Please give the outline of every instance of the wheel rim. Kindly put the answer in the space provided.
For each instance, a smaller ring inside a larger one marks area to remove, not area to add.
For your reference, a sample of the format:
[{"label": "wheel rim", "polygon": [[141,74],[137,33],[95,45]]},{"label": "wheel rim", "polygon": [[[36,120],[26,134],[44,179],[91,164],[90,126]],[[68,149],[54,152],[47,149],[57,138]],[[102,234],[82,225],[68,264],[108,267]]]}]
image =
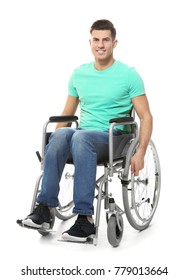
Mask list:
[{"label": "wheel rim", "polygon": [[61,219],[65,220],[74,216],[73,212],[72,211],[74,206],[73,199],[73,187],[74,171],[74,167],[71,165],[67,166],[69,167],[66,166],[64,170],[60,184],[60,190],[58,198],[59,202],[59,204],[57,208],[56,209],[56,216]]},{"label": "wheel rim", "polygon": [[146,227],[150,222],[156,210],[159,199],[160,191],[160,182],[161,178],[160,166],[158,157],[157,152],[154,145],[152,141],[150,141],[146,153],[144,161],[144,169],[140,171],[138,177],[134,177],[128,169],[128,178],[127,180],[129,183],[124,189],[126,188],[126,195],[127,199],[126,204],[127,202],[126,212],[128,219],[132,226],[138,229],[142,229]]}]

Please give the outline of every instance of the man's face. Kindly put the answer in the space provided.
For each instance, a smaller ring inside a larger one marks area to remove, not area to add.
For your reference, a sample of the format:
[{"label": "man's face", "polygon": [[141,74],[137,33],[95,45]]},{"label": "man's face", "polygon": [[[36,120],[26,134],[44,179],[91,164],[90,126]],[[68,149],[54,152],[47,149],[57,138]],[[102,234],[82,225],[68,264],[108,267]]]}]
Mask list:
[{"label": "man's face", "polygon": [[93,30],[91,36],[90,42],[91,48],[91,50],[96,60],[103,61],[107,61],[113,57],[113,50],[117,44],[117,40],[113,40],[111,35],[111,31],[109,30]]}]

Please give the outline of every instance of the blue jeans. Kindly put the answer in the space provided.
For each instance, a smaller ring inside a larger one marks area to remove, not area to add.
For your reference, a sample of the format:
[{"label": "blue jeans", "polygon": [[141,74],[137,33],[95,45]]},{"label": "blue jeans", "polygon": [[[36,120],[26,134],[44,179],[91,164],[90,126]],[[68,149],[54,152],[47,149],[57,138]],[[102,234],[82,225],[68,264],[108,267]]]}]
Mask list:
[{"label": "blue jeans", "polygon": [[66,161],[72,157],[75,168],[74,175],[74,206],[73,213],[88,215],[94,214],[93,204],[96,180],[96,172],[97,162],[103,158],[108,156],[108,146],[109,132],[86,130],[70,128],[59,128],[50,137],[48,145],[46,146],[44,166],[44,175],[42,181],[41,191],[36,202],[42,203],[50,207],[57,207],[58,205],[59,184]]}]

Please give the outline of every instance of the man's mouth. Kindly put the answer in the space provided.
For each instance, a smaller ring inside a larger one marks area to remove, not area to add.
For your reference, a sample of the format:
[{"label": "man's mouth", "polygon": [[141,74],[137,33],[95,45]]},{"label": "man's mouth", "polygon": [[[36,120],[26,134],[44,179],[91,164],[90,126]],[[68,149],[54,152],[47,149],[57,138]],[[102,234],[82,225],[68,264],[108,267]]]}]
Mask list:
[{"label": "man's mouth", "polygon": [[97,50],[98,54],[104,54],[105,52],[105,50]]}]

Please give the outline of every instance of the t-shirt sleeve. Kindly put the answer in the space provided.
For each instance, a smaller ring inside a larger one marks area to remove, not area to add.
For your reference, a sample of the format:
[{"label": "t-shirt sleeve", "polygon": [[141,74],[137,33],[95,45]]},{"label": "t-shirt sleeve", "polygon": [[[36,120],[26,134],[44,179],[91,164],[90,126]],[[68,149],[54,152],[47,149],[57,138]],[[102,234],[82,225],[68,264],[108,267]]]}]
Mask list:
[{"label": "t-shirt sleeve", "polygon": [[136,68],[132,68],[130,69],[129,78],[129,94],[131,99],[137,96],[139,96],[145,94],[145,90],[144,83],[142,79],[138,73],[135,69]]},{"label": "t-shirt sleeve", "polygon": [[74,73],[73,73],[70,78],[69,80],[68,87],[68,93],[69,95],[74,97],[78,97],[78,94],[76,89],[74,85]]}]

